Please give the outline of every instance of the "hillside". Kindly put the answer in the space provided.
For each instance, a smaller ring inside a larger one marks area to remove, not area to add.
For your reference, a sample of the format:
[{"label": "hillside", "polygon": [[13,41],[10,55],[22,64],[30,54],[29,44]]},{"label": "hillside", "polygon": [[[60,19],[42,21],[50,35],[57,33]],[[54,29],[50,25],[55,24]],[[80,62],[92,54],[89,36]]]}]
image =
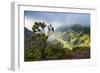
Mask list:
[{"label": "hillside", "polygon": [[64,45],[63,48],[67,48],[71,49],[75,46],[89,46],[90,38],[90,33],[89,35],[90,29],[91,28],[84,26],[80,26],[82,25],[74,24],[76,25],[72,25],[68,27],[66,27],[66,30],[64,26],[64,30],[62,29],[63,27],[57,29],[56,32],[55,32],[49,37],[48,41],[52,41],[50,42],[54,41],[53,42],[57,40],[58,41],[62,43]]},{"label": "hillside", "polygon": [[24,51],[25,51],[24,55],[25,61],[34,61],[47,60],[51,60],[66,59],[85,59],[90,58],[90,27],[88,26],[82,26],[78,24],[74,24],[76,25],[66,26],[67,27],[63,26],[62,26],[58,28],[48,37],[44,34],[33,34],[35,33],[31,31],[26,28],[25,29],[24,36],[25,34],[24,47],[25,47]]}]

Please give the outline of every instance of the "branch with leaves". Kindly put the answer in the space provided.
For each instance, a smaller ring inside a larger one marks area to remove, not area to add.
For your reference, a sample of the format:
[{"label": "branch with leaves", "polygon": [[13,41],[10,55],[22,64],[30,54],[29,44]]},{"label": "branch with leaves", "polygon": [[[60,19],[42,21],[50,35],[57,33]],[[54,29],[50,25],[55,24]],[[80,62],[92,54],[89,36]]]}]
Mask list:
[{"label": "branch with leaves", "polygon": [[40,34],[45,34],[46,35],[45,27],[46,28],[47,27],[48,29],[47,34],[48,38],[54,31],[54,26],[53,28],[51,24],[47,26],[47,25],[43,22],[34,22],[34,24],[32,28],[33,32],[35,32],[37,35],[37,33]]}]

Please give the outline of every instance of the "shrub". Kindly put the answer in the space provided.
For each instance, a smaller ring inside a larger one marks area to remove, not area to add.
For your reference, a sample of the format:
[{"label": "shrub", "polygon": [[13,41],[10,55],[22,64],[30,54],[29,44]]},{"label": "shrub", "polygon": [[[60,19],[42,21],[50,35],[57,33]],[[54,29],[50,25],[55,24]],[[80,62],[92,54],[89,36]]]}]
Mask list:
[{"label": "shrub", "polygon": [[28,49],[26,50],[25,51],[25,61],[34,61],[41,60],[42,56],[41,49]]},{"label": "shrub", "polygon": [[90,46],[74,46],[72,50],[74,51],[72,52],[79,51],[89,51],[90,50]]},{"label": "shrub", "polygon": [[50,46],[46,47],[45,52],[46,59],[58,59],[62,54],[62,48],[58,48],[61,47],[56,44],[54,45],[48,45]]}]

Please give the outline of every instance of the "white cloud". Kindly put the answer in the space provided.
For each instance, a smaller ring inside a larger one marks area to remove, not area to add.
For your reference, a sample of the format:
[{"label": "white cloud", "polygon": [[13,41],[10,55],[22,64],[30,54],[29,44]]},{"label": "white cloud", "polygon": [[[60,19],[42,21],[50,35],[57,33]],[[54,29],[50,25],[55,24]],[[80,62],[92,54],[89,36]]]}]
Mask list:
[{"label": "white cloud", "polygon": [[67,25],[71,25],[76,23],[75,19],[71,16],[67,16],[65,19],[66,26]]},{"label": "white cloud", "polygon": [[50,23],[52,24],[52,25],[56,30],[56,28],[61,26],[61,23],[59,22],[54,21]]},{"label": "white cloud", "polygon": [[32,30],[32,18],[30,17],[25,17],[25,27],[26,27],[30,30]]}]

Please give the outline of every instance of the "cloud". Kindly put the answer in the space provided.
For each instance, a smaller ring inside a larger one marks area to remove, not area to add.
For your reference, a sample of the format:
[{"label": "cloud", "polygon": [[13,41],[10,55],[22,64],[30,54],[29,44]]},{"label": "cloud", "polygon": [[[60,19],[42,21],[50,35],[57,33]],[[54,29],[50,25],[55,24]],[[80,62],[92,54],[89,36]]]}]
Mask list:
[{"label": "cloud", "polygon": [[90,24],[90,15],[88,14],[84,14],[80,13],[82,14],[78,13],[67,13],[53,12],[49,12],[35,11],[26,11],[24,12],[25,18],[25,27],[26,27],[30,30],[32,30],[32,25],[33,27],[34,22],[38,21],[45,22],[47,25],[52,24],[53,27],[56,28],[58,27],[68,25],[66,26],[73,24],[88,25]]},{"label": "cloud", "polygon": [[32,17],[26,17],[25,15],[25,25],[24,23],[25,27],[26,27],[30,30],[32,30],[32,24],[33,20],[32,22]]}]

